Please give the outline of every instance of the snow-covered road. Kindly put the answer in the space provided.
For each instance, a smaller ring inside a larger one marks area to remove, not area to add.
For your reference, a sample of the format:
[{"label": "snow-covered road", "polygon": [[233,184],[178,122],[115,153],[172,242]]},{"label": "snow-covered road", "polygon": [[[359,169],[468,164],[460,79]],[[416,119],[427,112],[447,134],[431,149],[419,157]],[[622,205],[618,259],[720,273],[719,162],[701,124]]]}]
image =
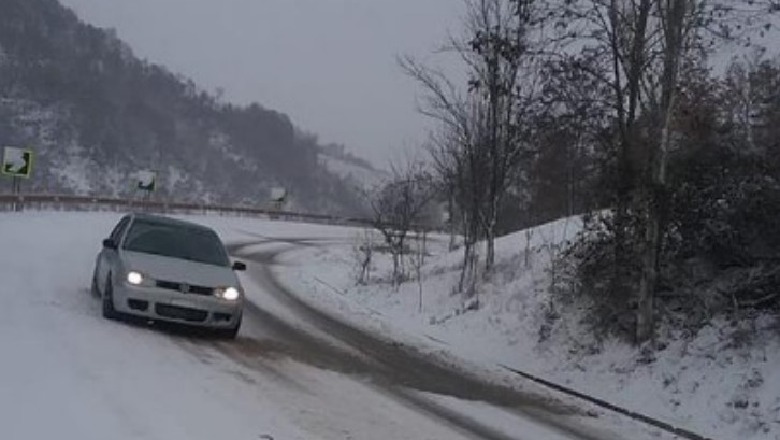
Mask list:
[{"label": "snow-covered road", "polygon": [[[237,341],[220,341],[138,324],[109,322],[101,318],[98,301],[90,295],[87,286],[99,244],[120,216],[113,214],[33,213],[0,215],[0,439],[158,439],[162,440],[233,439],[451,439],[474,438],[537,440],[622,438],[579,426],[570,408],[559,407],[541,398],[537,405],[518,396],[497,397],[496,389],[482,388],[466,380],[459,390],[446,371],[422,371],[423,363],[380,357],[310,318],[276,291],[259,262],[251,265],[244,282],[252,303]],[[321,240],[345,238],[352,230],[236,219],[209,218],[200,220],[218,228],[226,242],[266,242],[241,249],[247,256],[273,255],[273,251],[297,244],[268,242],[257,236],[309,236]],[[493,399],[511,409],[489,405]]]}]

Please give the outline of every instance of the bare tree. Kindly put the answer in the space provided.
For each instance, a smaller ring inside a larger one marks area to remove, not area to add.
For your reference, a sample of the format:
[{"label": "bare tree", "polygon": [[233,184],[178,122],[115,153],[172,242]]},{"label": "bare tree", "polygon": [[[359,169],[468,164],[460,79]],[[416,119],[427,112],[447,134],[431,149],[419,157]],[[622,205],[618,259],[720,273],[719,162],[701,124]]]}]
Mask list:
[{"label": "bare tree", "polygon": [[492,270],[495,262],[495,243],[498,216],[508,187],[517,182],[518,171],[530,148],[525,117],[535,87],[528,75],[534,52],[529,36],[537,24],[531,0],[467,0],[468,11],[465,22],[465,36],[460,39],[452,38],[448,47],[457,54],[467,67],[468,83],[458,87],[440,72],[426,67],[410,57],[399,59],[400,66],[422,86],[426,93],[420,109],[423,114],[432,118],[440,124],[429,150],[443,187],[447,189],[452,198],[452,206],[458,210],[464,240],[464,261],[459,290],[469,296],[475,293],[479,257],[477,245],[482,238],[486,241],[485,272]]},{"label": "bare tree", "polygon": [[371,269],[375,244],[374,232],[370,229],[366,229],[356,236],[356,241],[353,247],[353,254],[357,267],[357,272],[356,276],[357,284],[364,285],[370,281],[371,273]]},{"label": "bare tree", "polygon": [[472,97],[465,93],[439,71],[424,66],[412,58],[408,57],[399,60],[400,65],[411,77],[419,82],[426,92],[423,102],[420,106],[420,112],[438,122],[440,126],[433,134],[428,148],[437,178],[439,188],[447,191],[452,200],[451,224],[460,224],[464,245],[464,258],[458,290],[470,297],[475,291],[478,256],[476,246],[481,236],[480,221],[484,208],[488,185],[487,158],[484,148],[480,148],[484,125],[479,113],[474,111],[477,105]]},{"label": "bare tree", "polygon": [[418,287],[418,313],[422,313],[423,309],[423,282],[422,269],[425,263],[425,259],[427,252],[427,231],[424,229],[417,229],[415,232],[415,251],[413,256],[412,263],[415,273],[415,277]]},{"label": "bare tree", "polygon": [[478,147],[482,130],[480,117],[476,113],[467,115],[464,121],[465,125],[459,134],[447,131],[434,143],[436,147],[429,150],[440,179],[445,182],[444,187],[451,191],[450,195],[457,210],[463,238],[464,259],[458,289],[468,297],[475,295],[478,269],[479,255],[477,246],[480,239],[484,237],[481,220],[484,214],[488,199],[489,174],[487,170],[488,162],[485,150]]},{"label": "bare tree", "polygon": [[530,148],[525,135],[529,130],[523,124],[534,93],[529,68],[533,62],[533,50],[529,36],[533,29],[533,0],[474,0],[469,3],[466,30],[470,37],[464,46],[454,40],[453,45],[469,68],[469,90],[474,98],[474,114],[480,122],[481,135],[476,146],[484,151],[487,175],[487,202],[479,217],[487,245],[485,262],[486,270],[490,271],[495,261],[494,246],[498,214],[508,186],[515,181],[519,166]]},{"label": "bare tree", "polygon": [[373,214],[373,225],[381,234],[392,256],[393,262],[392,284],[397,287],[404,279],[403,260],[406,249],[406,240],[409,233],[415,226],[419,226],[426,208],[433,196],[430,173],[426,169],[423,163],[419,161],[410,161],[403,165],[392,167],[392,180],[380,187],[372,198],[371,203]]}]

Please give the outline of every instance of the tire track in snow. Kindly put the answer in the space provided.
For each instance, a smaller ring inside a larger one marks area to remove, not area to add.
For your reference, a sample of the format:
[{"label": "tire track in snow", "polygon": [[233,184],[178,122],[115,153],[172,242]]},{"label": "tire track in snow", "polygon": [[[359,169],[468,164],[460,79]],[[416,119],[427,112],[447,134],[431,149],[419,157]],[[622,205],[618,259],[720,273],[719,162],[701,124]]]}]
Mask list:
[{"label": "tire track in snow", "polygon": [[[229,245],[230,254],[259,263],[258,270],[249,274],[269,293],[308,322],[312,323],[323,332],[357,350],[362,356],[355,356],[293,326],[251,302],[247,304],[247,311],[266,323],[272,323],[278,332],[295,339],[294,350],[287,354],[294,359],[323,368],[335,370],[343,373],[368,377],[381,391],[422,410],[471,435],[490,440],[518,439],[420,396],[416,391],[451,396],[466,400],[483,401],[511,411],[515,411],[573,439],[590,440],[605,440],[603,432],[596,433],[564,419],[568,416],[583,416],[584,414],[575,408],[542,396],[520,393],[511,388],[490,384],[441,364],[411,347],[389,341],[367,334],[308,305],[281,285],[269,268],[280,254],[300,246],[317,246],[323,244],[313,239],[295,238],[291,239],[267,239]],[[248,252],[249,248],[257,245],[285,243],[290,246],[282,250]]]}]

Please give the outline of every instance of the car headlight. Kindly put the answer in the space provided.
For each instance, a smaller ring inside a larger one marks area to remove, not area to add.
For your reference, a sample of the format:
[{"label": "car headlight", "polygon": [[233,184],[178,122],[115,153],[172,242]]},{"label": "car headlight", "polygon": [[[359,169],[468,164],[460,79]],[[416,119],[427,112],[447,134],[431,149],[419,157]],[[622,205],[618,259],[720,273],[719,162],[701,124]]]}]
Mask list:
[{"label": "car headlight", "polygon": [[216,296],[220,298],[225,300],[234,301],[238,300],[240,296],[240,292],[237,288],[233,287],[228,287],[224,288],[220,288],[216,289]]},{"label": "car headlight", "polygon": [[141,273],[134,271],[129,271],[127,274],[127,282],[132,285],[140,285],[143,283],[144,279],[143,275]]}]

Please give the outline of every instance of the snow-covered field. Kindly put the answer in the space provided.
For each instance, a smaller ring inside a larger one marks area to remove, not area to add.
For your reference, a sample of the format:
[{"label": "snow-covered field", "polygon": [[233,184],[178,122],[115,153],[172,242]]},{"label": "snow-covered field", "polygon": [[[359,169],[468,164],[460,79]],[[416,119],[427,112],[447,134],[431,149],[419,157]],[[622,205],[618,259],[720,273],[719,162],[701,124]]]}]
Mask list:
[{"label": "snow-covered field", "polygon": [[363,240],[361,232],[354,233],[350,242],[324,247],[299,248],[285,255],[286,262],[305,261],[305,265],[287,264],[276,268],[279,277],[307,300],[357,325],[436,351],[443,351],[473,362],[471,368],[504,365],[524,371],[714,439],[780,439],[780,335],[776,319],[759,320],[755,329],[740,328],[721,318],[692,338],[669,334],[666,349],[657,353],[652,364],[643,363],[634,347],[615,341],[597,344],[575,315],[567,315],[542,336],[541,331],[548,311],[551,261],[565,239],[574,237],[580,227],[578,219],[568,219],[502,238],[497,241],[497,275],[480,287],[480,310],[464,311],[462,298],[452,293],[457,282],[460,252],[447,253],[444,237],[434,237],[429,247],[431,254],[424,266],[422,287],[414,280],[404,284],[396,291],[388,284],[391,260],[385,255],[375,256],[373,280],[366,286],[356,286],[356,245]]},{"label": "snow-covered field", "polygon": [[[249,319],[235,342],[209,340],[159,331],[150,327],[105,321],[100,315],[99,303],[86,289],[100,242],[120,217],[115,214],[73,213],[0,214],[0,274],[3,305],[0,310],[0,439],[158,439],[163,440],[218,439],[445,439],[474,438],[470,434],[384,391],[362,377],[320,367],[284,353],[265,323]],[[283,240],[312,236],[323,244],[288,262],[322,276],[337,268],[322,260],[331,252],[340,253],[337,243],[346,243],[357,233],[355,229],[213,216],[192,219],[216,227],[226,243],[268,238],[280,240],[270,246],[300,248]],[[415,397],[488,425],[509,439],[560,440],[579,437],[486,404],[421,393]],[[289,324],[305,326],[255,279],[252,263],[243,280],[250,300]],[[647,430],[627,427],[629,434],[611,435],[590,434],[590,439],[643,438],[668,438]],[[591,425],[590,432],[605,432],[598,427],[613,420],[595,418],[581,422]],[[573,416],[568,423],[580,424]]]}]

